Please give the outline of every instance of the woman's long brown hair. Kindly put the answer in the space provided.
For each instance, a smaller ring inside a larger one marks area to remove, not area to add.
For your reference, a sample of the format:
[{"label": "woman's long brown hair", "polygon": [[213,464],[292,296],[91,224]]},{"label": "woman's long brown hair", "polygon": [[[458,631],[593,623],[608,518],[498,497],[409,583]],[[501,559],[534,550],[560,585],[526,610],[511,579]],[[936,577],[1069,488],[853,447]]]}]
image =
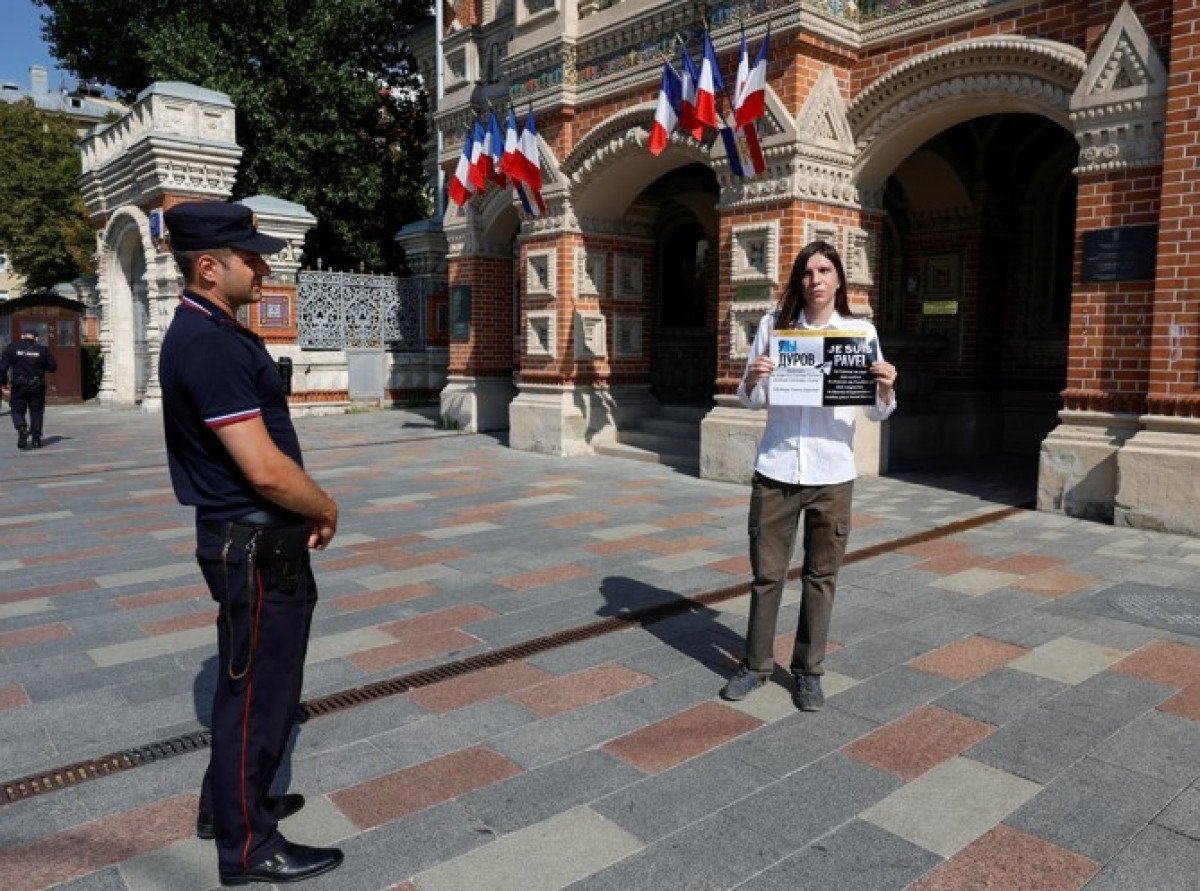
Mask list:
[{"label": "woman's long brown hair", "polygon": [[852,318],[846,290],[846,278],[843,265],[837,250],[826,242],[817,240],[810,243],[803,248],[795,259],[787,285],[782,296],[779,313],[775,325],[776,329],[792,327],[798,320],[800,309],[804,305],[803,286],[803,278],[809,260],[815,255],[819,254],[831,262],[839,276],[839,285],[835,294],[835,311],[844,318]]}]

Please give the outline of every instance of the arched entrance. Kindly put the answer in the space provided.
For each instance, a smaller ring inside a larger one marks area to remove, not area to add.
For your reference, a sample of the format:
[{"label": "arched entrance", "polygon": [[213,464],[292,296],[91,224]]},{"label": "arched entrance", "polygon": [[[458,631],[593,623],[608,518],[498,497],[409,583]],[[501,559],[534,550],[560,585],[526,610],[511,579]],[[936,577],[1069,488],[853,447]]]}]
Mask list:
[{"label": "arched entrance", "polygon": [[708,407],[714,392],[717,344],[716,327],[717,310],[716,275],[717,216],[715,207],[718,194],[717,180],[709,167],[692,163],[662,177],[645,190],[639,202],[657,207],[655,230],[655,299],[651,391],[660,404]]},{"label": "arched entrance", "polygon": [[977,117],[943,130],[903,160],[888,179],[882,196],[887,220],[882,237],[879,327],[890,357],[903,367],[902,413],[893,418],[888,456],[891,469],[954,465],[955,461],[999,457],[1015,458],[1032,480],[1041,441],[1055,425],[1065,382],[1075,214],[1078,146],[1071,134],[1043,116],[1020,113]]}]

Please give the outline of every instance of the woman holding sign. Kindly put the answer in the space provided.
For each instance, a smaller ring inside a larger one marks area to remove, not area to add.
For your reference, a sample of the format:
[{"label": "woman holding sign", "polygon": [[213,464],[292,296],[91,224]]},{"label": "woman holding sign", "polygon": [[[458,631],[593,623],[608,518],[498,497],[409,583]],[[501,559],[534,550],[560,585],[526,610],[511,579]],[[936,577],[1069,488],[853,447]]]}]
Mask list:
[{"label": "woman holding sign", "polygon": [[728,700],[741,700],[766,683],[774,668],[773,648],[779,607],[801,517],[804,523],[801,609],[790,668],[795,680],[794,703],[802,710],[815,711],[824,705],[821,677],[837,577],[850,531],[853,482],[856,476],[853,448],[855,418],[860,404],[871,421],[883,421],[895,410],[896,369],[882,358],[875,326],[850,314],[841,259],[833,246],[817,240],[804,247],[796,259],[779,307],[761,319],[737,395],[746,408],[767,409],[767,423],[756,457],[748,524],[752,581],[746,659],[720,694]]}]

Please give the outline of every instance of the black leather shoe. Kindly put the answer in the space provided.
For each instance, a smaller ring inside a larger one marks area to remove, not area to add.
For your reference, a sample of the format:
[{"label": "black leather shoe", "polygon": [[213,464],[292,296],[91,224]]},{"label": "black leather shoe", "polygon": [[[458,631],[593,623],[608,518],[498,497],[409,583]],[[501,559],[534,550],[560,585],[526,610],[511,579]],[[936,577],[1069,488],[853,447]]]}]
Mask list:
[{"label": "black leather shoe", "polygon": [[18,449],[26,449],[28,446],[28,434],[26,430],[22,429],[18,431]]},{"label": "black leather shoe", "polygon": [[36,449],[42,448],[42,439],[40,435],[32,435],[31,448]]},{"label": "black leather shoe", "polygon": [[220,872],[221,886],[238,886],[256,882],[283,884],[303,881],[323,874],[336,868],[343,862],[344,854],[339,848],[318,848],[286,842],[278,853],[243,872]]},{"label": "black leather shoe", "polygon": [[[301,810],[305,804],[305,799],[301,794],[288,793],[277,797],[268,798],[268,806],[277,820],[283,820]],[[215,838],[213,822],[211,815],[200,813],[197,818],[196,834],[199,839],[211,840]]]}]

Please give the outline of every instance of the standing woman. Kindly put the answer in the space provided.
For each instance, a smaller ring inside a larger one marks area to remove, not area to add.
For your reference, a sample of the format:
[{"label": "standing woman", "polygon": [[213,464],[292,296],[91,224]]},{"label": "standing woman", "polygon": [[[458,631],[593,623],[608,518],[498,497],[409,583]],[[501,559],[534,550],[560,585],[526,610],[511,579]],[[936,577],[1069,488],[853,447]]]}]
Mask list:
[{"label": "standing woman", "polygon": [[[769,378],[776,365],[769,355],[769,339],[774,329],[823,329],[863,332],[878,345],[878,336],[872,323],[852,317],[849,309],[843,265],[835,248],[817,240],[805,246],[797,256],[779,308],[765,315],[759,325],[737,396],[746,408],[767,409],[767,425],[758,447],[748,520],[749,546],[753,577],[745,662],[720,692],[724,699],[741,700],[766,683],[774,667],[773,647],[781,598],[802,514],[804,522],[801,610],[790,666],[795,682],[794,702],[799,709],[815,712],[825,704],[820,681],[837,578],[850,532],[853,482],[856,475],[853,447],[856,407],[808,407],[770,404]],[[880,357],[869,367],[876,382],[876,404],[864,408],[868,419],[878,422],[887,418],[897,408],[894,387],[896,368]]]}]

